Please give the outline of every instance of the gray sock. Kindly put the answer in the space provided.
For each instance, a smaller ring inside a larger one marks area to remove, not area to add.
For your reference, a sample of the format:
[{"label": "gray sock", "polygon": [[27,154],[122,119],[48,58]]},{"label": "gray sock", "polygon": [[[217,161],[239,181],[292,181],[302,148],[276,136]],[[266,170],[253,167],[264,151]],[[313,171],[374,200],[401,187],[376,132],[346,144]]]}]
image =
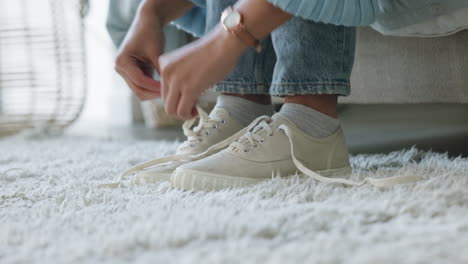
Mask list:
[{"label": "gray sock", "polygon": [[217,103],[215,107],[221,107],[227,110],[231,116],[235,119],[242,125],[246,126],[250,124],[254,120],[258,117],[264,115],[268,115],[270,116],[274,114],[274,109],[271,104],[267,105],[256,103],[252,101],[235,96],[220,95],[217,99]]},{"label": "gray sock", "polygon": [[295,124],[299,128],[308,134],[315,137],[326,137],[332,134],[340,127],[340,123],[338,119],[333,118],[304,105],[288,103],[283,105],[280,111],[281,114],[285,116]]}]

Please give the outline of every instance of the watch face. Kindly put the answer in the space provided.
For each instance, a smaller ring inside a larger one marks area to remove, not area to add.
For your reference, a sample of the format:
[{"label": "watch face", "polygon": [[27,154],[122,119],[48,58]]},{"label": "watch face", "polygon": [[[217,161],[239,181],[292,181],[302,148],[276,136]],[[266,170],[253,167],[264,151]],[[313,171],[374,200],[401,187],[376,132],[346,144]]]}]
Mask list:
[{"label": "watch face", "polygon": [[230,13],[229,13],[224,20],[223,23],[228,29],[231,29],[238,25],[241,21],[241,17],[240,13],[234,11]]}]

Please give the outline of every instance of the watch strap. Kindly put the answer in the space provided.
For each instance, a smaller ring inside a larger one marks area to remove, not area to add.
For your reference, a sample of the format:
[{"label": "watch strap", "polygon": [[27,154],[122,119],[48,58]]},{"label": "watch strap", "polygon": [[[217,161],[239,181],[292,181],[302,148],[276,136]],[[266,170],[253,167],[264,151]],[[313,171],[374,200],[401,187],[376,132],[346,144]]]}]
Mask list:
[{"label": "watch strap", "polygon": [[245,24],[240,23],[240,24],[230,30],[231,33],[247,45],[254,48],[257,52],[261,52],[262,51],[262,47],[260,44],[259,40],[258,40],[249,32],[247,30],[244,25]]}]

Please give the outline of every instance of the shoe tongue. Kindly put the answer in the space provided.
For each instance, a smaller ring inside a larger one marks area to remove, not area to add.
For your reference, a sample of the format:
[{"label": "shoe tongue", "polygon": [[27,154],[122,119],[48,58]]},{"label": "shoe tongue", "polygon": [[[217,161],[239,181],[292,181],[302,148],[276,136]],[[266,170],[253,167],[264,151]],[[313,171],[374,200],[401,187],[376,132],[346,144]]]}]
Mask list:
[{"label": "shoe tongue", "polygon": [[286,117],[279,113],[275,113],[271,118],[273,123],[274,122],[280,121],[288,118],[286,118]]},{"label": "shoe tongue", "polygon": [[280,125],[285,124],[291,127],[296,127],[296,125],[289,119],[284,115],[280,113],[276,113],[276,114],[272,116],[272,121],[273,125],[275,128]]},{"label": "shoe tongue", "polygon": [[[268,122],[269,125],[274,133],[277,133],[276,128],[281,125],[285,124],[289,126],[290,126],[292,122],[286,117],[279,113],[275,113],[271,118],[270,122]],[[268,133],[268,131],[264,129],[259,126],[257,126],[250,131],[253,135],[254,134],[258,135],[262,137],[266,137]],[[245,144],[250,146],[250,144],[249,140],[245,137],[241,137],[238,142],[242,144]]]},{"label": "shoe tongue", "polygon": [[[189,154],[194,151],[192,145],[197,143],[192,141],[194,141],[199,135],[200,137],[200,133],[203,133],[204,127],[207,123],[202,123],[208,121],[206,118],[206,113],[204,114],[205,118],[205,120],[201,115],[200,117],[200,112],[199,115],[197,119],[190,128],[190,129],[196,134],[190,137],[190,136],[181,144],[177,150],[177,152],[183,153],[188,152]],[[212,119],[216,117],[219,119],[219,117],[223,115],[223,113],[227,113],[224,109],[215,107],[208,116],[208,119]]]},{"label": "shoe tongue", "polygon": [[[258,125],[257,126],[253,128],[250,132],[250,133],[258,135],[262,137],[267,136],[268,133],[269,132]],[[250,143],[247,138],[243,137],[241,137],[239,141],[240,143],[249,144],[250,146]],[[274,121],[275,120],[270,120],[272,121],[268,122],[269,125],[273,123]]]},{"label": "shoe tongue", "polygon": [[227,110],[221,107],[217,106],[210,112],[209,117],[212,118],[217,117],[221,117],[229,114]]}]

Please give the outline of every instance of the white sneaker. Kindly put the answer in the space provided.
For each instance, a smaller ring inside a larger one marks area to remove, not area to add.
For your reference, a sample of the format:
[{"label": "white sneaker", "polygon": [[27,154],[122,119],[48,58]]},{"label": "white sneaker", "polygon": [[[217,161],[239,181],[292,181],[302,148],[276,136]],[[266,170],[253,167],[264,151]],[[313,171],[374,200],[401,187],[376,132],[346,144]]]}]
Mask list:
[{"label": "white sneaker", "polygon": [[198,107],[199,117],[195,119],[185,122],[183,126],[183,130],[187,140],[180,145],[175,155],[162,158],[143,163],[132,168],[123,173],[120,177],[120,182],[100,186],[103,187],[115,188],[121,185],[124,178],[130,175],[135,174],[131,181],[131,185],[138,185],[156,183],[163,181],[169,181],[171,175],[177,167],[188,162],[198,155],[206,151],[211,147],[232,136],[244,127],[234,120],[227,111],[220,107],[214,108],[210,115]]},{"label": "white sneaker", "polygon": [[383,186],[409,182],[408,179],[395,178],[389,179],[367,179],[363,182],[355,182],[341,178],[334,178],[340,176],[345,177],[351,174],[348,153],[343,133],[341,129],[326,138],[316,138],[308,135],[295,126],[291,121],[281,114],[276,114],[272,118],[264,117],[258,124],[230,146],[219,152],[199,160],[184,164],[177,168],[171,177],[171,182],[174,187],[189,190],[202,190],[206,191],[217,190],[225,188],[246,186],[270,179],[274,176],[291,176],[299,173],[312,177],[320,181],[342,183],[352,185],[360,185],[368,182],[378,186]]},{"label": "white sneaker", "polygon": [[[188,121],[184,123],[183,128],[184,134],[187,138],[187,140],[181,144],[177,150],[176,154],[181,155],[194,155],[199,154],[205,151],[210,147],[226,139],[233,135],[244,127],[231,117],[229,113],[224,109],[220,107],[216,107],[212,111],[209,116],[202,109],[199,115],[199,118]],[[198,122],[198,126],[194,126]]]}]

